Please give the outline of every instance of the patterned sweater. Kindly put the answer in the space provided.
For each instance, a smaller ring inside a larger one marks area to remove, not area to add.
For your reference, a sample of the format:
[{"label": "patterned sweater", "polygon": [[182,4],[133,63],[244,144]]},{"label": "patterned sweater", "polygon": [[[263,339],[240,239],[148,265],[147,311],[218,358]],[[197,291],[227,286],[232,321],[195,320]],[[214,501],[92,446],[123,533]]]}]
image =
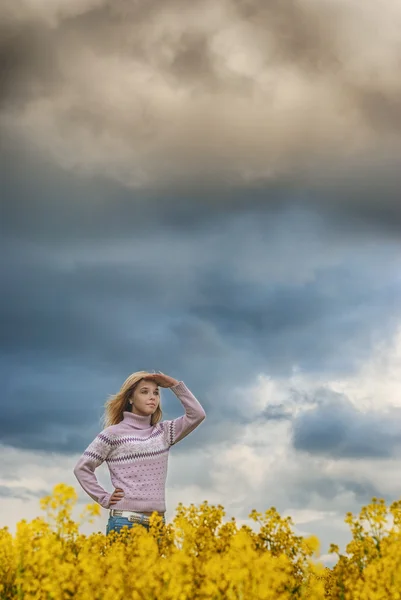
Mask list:
[{"label": "patterned sweater", "polygon": [[150,423],[151,416],[141,416],[128,412],[123,412],[123,420],[116,425],[108,427],[98,434],[79,459],[74,469],[74,473],[82,487],[91,498],[105,508],[110,508],[109,504],[111,495],[98,483],[94,470],[106,460],[113,487],[124,490],[124,498],[111,506],[115,509],[149,512],[154,511],[165,512],[165,488],[169,450],[171,446],[180,441],[198,426],[205,419],[205,412],[198,401],[182,381],[170,388],[181,402],[185,410],[185,414],[177,419],[161,422],[152,427]]}]

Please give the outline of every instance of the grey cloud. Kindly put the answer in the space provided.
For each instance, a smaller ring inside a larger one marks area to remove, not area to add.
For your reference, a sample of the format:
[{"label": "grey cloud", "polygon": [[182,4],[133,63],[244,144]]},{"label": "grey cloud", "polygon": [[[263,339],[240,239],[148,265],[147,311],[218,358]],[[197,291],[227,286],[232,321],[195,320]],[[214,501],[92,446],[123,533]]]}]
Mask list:
[{"label": "grey cloud", "polygon": [[[181,235],[213,228],[213,220],[219,220],[218,229],[223,230],[228,211],[231,217],[249,219],[249,210],[266,212],[265,217],[266,223],[280,211],[282,205],[292,200],[291,190],[273,185],[264,190],[249,189],[245,192],[241,190],[219,191],[208,191],[207,186],[193,187],[185,192],[175,193],[170,190],[157,193],[144,190],[133,192],[120,187],[105,179],[90,179],[52,167],[32,156],[26,148],[22,153],[11,141],[7,149],[0,150],[0,176],[2,183],[3,206],[2,211],[3,235],[20,242],[21,235],[28,241],[55,244],[62,248],[66,243],[66,252],[71,248],[71,238],[78,243],[126,239],[132,242],[138,237],[155,231]],[[10,250],[14,253],[24,253],[24,247],[16,244]],[[19,165],[23,165],[24,176],[19,173]],[[315,215],[309,219],[321,219]],[[240,236],[242,225],[237,229]]]},{"label": "grey cloud", "polygon": [[[13,389],[7,393],[8,406],[3,407],[3,417],[0,424],[0,442],[7,446],[34,451],[67,454],[82,452],[100,428],[100,420],[102,405],[105,398],[98,386],[92,385],[93,389],[86,389],[83,381],[75,385],[68,383],[68,378],[60,373],[58,387],[46,375],[36,376],[36,380],[23,382],[19,385],[14,382]],[[18,374],[18,367],[14,366],[13,373]]]},{"label": "grey cloud", "polygon": [[270,405],[265,408],[262,412],[260,416],[268,421],[272,421],[291,420],[293,415],[291,410],[290,410],[282,404],[278,405]]},{"label": "grey cloud", "polygon": [[43,93],[48,94],[54,93],[62,83],[62,77],[58,68],[57,52],[49,52],[50,47],[55,48],[57,44],[56,38],[57,33],[44,24],[28,22],[9,21],[2,24],[0,31],[0,71],[2,84],[0,94],[0,106],[6,107],[12,104],[14,110],[20,110],[33,98]]},{"label": "grey cloud", "polygon": [[[250,23],[256,34],[258,42],[264,44],[266,63],[270,66],[281,61],[317,73],[325,70],[331,72],[335,69],[341,68],[338,43],[334,33],[340,24],[341,12],[332,5],[319,6],[312,3],[305,3],[295,0],[274,1],[266,3],[259,0],[243,0],[234,4],[235,8],[240,16]],[[273,49],[269,48],[269,42],[273,44]]]},{"label": "grey cloud", "polygon": [[398,455],[401,444],[401,409],[394,407],[385,412],[373,411],[364,412],[357,409],[345,396],[331,392],[327,392],[326,397],[314,408],[300,412],[293,421],[293,444],[295,449],[307,452],[314,455],[336,458],[375,458],[379,459],[388,458]]},{"label": "grey cloud", "polygon": [[[341,166],[346,145],[348,159],[362,165],[365,154],[373,149],[377,159],[390,146],[395,157],[399,146],[399,85],[390,77],[392,64],[398,64],[398,51],[387,38],[374,38],[382,50],[379,66],[364,49],[373,42],[369,32],[380,21],[384,32],[391,14],[393,25],[399,16],[390,1],[362,25],[356,7],[336,6],[325,3],[228,1],[219,4],[219,10],[199,1],[182,11],[182,1],[131,3],[119,0],[65,5],[59,1],[47,7],[39,5],[35,15],[19,1],[8,15],[1,35],[2,69],[5,83],[1,123],[3,133],[58,161],[64,168],[88,175],[103,174],[130,187],[152,189],[189,189],[193,183],[224,188],[254,185],[269,182],[300,182],[306,188],[335,165]],[[383,202],[396,210],[399,203],[390,197]],[[375,179],[380,175],[380,166],[375,164]],[[380,73],[372,84],[371,71]]]},{"label": "grey cloud", "polygon": [[310,173],[310,179],[308,200],[310,205],[323,212],[332,225],[333,229],[347,236],[351,234],[357,239],[367,234],[374,236],[378,234],[389,236],[399,239],[399,231],[401,224],[400,204],[398,200],[400,187],[398,153],[395,149],[396,145],[390,145],[388,149],[383,149],[380,156],[370,150],[360,161],[347,156],[333,162],[320,172]]},{"label": "grey cloud", "polygon": [[33,498],[41,498],[49,493],[43,490],[35,491],[31,490],[31,489],[19,486],[20,487],[11,487],[0,485],[0,498],[14,498],[24,500],[30,500]]},{"label": "grey cloud", "polygon": [[[278,502],[281,506],[283,502],[294,508],[308,508],[316,510],[337,510],[343,507],[344,511],[351,510],[369,502],[374,497],[383,497],[383,492],[372,481],[360,477],[355,467],[355,478],[344,477],[339,474],[329,477],[318,468],[314,474],[308,475],[307,470],[301,473],[291,481],[287,481],[284,476],[282,483],[284,490]],[[393,500],[389,495],[385,495],[386,501]],[[344,503],[343,497],[347,498],[348,508]],[[310,465],[310,469],[316,468],[316,465]]]},{"label": "grey cloud", "polygon": [[[6,386],[4,420],[0,431],[3,441],[16,446],[67,452],[78,450],[96,434],[102,406],[108,394],[115,393],[129,372],[142,368],[156,368],[184,379],[200,398],[211,418],[187,443],[196,445],[236,437],[244,412],[231,404],[230,388],[253,381],[260,372],[286,376],[295,363],[310,372],[347,373],[369,355],[374,340],[391,335],[399,315],[399,292],[392,279],[397,262],[394,243],[363,236],[355,241],[337,237],[320,216],[298,208],[217,216],[209,223],[202,220],[189,228],[172,220],[165,227],[164,216],[122,201],[114,215],[110,205],[102,202],[98,211],[78,204],[78,194],[73,204],[57,201],[66,192],[44,187],[30,190],[48,196],[29,205],[28,193],[21,204],[18,186],[13,193],[14,204],[8,211],[7,233],[2,244],[3,323],[2,370]],[[166,417],[180,415],[180,404],[166,399]],[[219,421],[227,418],[227,408],[231,417],[223,433]],[[287,417],[279,412],[263,415],[267,418]],[[121,236],[117,233],[124,220]]]},{"label": "grey cloud", "polygon": [[[355,274],[353,279],[342,268],[317,275],[313,281],[301,286],[276,285],[271,289],[268,284],[234,282],[217,273],[201,282],[198,302],[189,307],[190,313],[200,319],[211,322],[224,338],[234,343],[241,339],[245,349],[249,343],[256,346],[268,365],[269,370],[278,373],[282,366],[296,363],[307,370],[334,369],[343,370],[352,369],[350,360],[360,360],[364,352],[363,347],[364,343],[370,344],[365,336],[368,332],[362,325],[369,312],[375,312],[368,291],[370,285],[365,279],[363,283]],[[372,314],[371,325],[383,315],[383,306],[388,303],[390,319],[398,314],[391,291],[383,289],[379,292],[377,317]],[[346,357],[340,349],[346,339],[350,351]],[[351,306],[359,307],[358,312],[351,310]],[[381,320],[380,327],[386,327]]]}]

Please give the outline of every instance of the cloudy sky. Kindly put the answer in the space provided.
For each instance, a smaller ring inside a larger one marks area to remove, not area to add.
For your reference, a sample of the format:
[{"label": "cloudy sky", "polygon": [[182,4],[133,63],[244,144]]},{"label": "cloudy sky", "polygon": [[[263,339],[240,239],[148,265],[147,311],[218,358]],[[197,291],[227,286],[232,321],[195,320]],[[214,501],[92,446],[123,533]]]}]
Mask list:
[{"label": "cloudy sky", "polygon": [[[401,418],[401,40],[401,4],[395,0],[219,0],[30,0],[6,0],[0,6],[0,115],[2,331],[1,369],[4,386],[1,403],[0,524],[14,528],[17,520],[38,515],[38,499],[60,481],[77,486],[82,504],[87,501],[71,473],[77,458],[99,430],[103,404],[132,371],[158,369],[186,382],[207,410],[207,421],[171,452],[167,494],[169,519],[178,502],[217,502],[243,523],[253,507],[262,511],[273,505],[294,518],[299,532],[320,534],[325,552],[330,541],[344,545],[348,536],[343,520],[346,510],[356,511],[375,495],[391,500],[400,498]],[[167,389],[163,401],[167,419],[182,414],[178,400]],[[106,470],[101,467],[98,478],[110,489]],[[106,510],[95,528],[105,527]]]}]

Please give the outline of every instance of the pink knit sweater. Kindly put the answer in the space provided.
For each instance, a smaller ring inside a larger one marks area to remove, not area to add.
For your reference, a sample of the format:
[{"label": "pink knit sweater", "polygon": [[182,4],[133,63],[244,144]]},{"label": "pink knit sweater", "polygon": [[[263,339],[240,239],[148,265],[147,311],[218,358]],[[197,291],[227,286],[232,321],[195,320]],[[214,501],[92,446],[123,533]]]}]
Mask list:
[{"label": "pink knit sweater", "polygon": [[165,512],[165,488],[169,450],[171,446],[180,441],[198,426],[205,419],[205,412],[198,401],[182,381],[170,388],[180,400],[185,410],[185,414],[177,419],[161,422],[154,426],[150,424],[151,416],[141,416],[128,412],[123,412],[123,420],[116,425],[108,427],[98,434],[79,459],[74,469],[74,473],[82,487],[92,499],[105,508],[110,508],[109,504],[111,495],[98,483],[94,470],[106,460],[109,469],[112,485],[124,491],[124,498],[111,506],[116,509],[149,512],[154,511]]}]

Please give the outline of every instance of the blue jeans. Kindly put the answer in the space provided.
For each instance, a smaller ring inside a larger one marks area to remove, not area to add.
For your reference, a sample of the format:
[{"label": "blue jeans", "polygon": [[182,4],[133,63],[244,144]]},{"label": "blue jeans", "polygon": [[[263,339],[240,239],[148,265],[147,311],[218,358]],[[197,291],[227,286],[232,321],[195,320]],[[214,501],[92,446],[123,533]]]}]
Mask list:
[{"label": "blue jeans", "polygon": [[[112,531],[120,532],[123,527],[126,526],[130,529],[135,523],[131,522],[128,518],[119,516],[109,516],[106,531],[106,536]],[[146,516],[142,515],[143,522],[139,523],[140,525],[144,527],[149,531],[149,525],[144,522],[145,517]]]}]

